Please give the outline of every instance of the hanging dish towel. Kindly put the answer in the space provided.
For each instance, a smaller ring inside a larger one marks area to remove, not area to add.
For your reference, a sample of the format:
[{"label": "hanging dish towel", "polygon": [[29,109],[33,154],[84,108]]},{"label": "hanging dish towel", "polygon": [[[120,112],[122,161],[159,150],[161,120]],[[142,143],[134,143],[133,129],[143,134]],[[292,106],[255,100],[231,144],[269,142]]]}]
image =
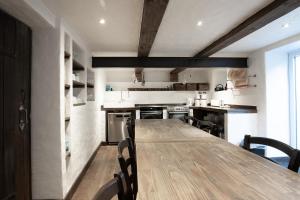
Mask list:
[{"label": "hanging dish towel", "polygon": [[232,69],[228,71],[228,80],[231,81],[235,89],[247,88],[249,85],[248,77],[248,73],[247,69]]},{"label": "hanging dish towel", "polygon": [[234,81],[239,80],[243,80],[248,79],[248,73],[247,69],[232,69],[228,71],[228,80]]},{"label": "hanging dish towel", "polygon": [[234,88],[239,89],[243,88],[247,88],[249,86],[248,79],[244,79],[246,80],[238,80],[234,81]]}]

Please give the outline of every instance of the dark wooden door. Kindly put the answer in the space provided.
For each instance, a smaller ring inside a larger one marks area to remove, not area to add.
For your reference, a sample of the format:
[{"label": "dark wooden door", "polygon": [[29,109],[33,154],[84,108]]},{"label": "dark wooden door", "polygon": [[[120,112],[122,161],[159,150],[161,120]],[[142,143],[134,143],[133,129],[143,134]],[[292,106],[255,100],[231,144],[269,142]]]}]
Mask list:
[{"label": "dark wooden door", "polygon": [[1,116],[0,125],[0,197],[1,200],[27,200],[31,199],[31,182],[30,155],[31,151],[30,146],[30,97],[31,45],[31,29],[17,20],[0,11],[0,66],[1,70],[0,97],[0,118]]}]

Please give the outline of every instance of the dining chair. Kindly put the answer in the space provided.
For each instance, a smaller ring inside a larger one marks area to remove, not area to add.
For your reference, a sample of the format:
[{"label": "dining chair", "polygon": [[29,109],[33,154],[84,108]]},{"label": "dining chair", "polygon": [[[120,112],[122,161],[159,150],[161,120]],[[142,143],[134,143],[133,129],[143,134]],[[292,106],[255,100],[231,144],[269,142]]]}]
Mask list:
[{"label": "dining chair", "polygon": [[[283,152],[289,156],[290,160],[289,159],[288,169],[289,169],[295,172],[298,172],[300,163],[300,151],[296,149],[295,149],[288,145],[284,143],[283,142],[268,138],[260,137],[253,137],[249,135],[245,135],[244,140],[243,148],[251,152],[253,152],[251,148],[251,144],[257,144],[269,146],[277,149]],[[261,157],[263,157],[276,163],[276,162],[264,156]]]},{"label": "dining chair", "polygon": [[[128,192],[128,196],[133,195],[133,199],[135,200],[137,196],[138,188],[137,166],[136,157],[136,153],[135,151],[133,142],[131,138],[126,138],[125,140],[121,141],[118,145],[118,159],[121,171],[124,173],[126,184],[127,182]],[[128,152],[128,156],[125,156],[125,150],[129,151]]]},{"label": "dining chair", "polygon": [[197,119],[191,116],[184,116],[184,121],[189,124],[191,120],[192,124],[192,126],[195,126],[196,128],[197,123]]},{"label": "dining chair", "polygon": [[96,194],[93,198],[93,200],[111,200],[113,197],[118,196],[118,199],[121,200],[129,200],[133,199],[133,197],[130,199],[128,196],[128,190],[127,185],[125,179],[124,173],[120,172],[119,173],[114,175],[114,178],[109,181],[105,184],[98,190]]},{"label": "dining chair", "polygon": [[216,124],[215,124],[212,122],[204,120],[200,120],[194,117],[189,116],[185,118],[188,120],[192,120],[192,125],[207,132],[211,134],[214,132],[212,131],[216,131]]},{"label": "dining chair", "polygon": [[212,122],[203,120],[197,120],[197,127],[211,134],[212,132],[216,126],[217,125]]},{"label": "dining chair", "polygon": [[131,118],[128,118],[126,124],[129,136],[133,141],[134,143],[135,141],[135,120]]}]

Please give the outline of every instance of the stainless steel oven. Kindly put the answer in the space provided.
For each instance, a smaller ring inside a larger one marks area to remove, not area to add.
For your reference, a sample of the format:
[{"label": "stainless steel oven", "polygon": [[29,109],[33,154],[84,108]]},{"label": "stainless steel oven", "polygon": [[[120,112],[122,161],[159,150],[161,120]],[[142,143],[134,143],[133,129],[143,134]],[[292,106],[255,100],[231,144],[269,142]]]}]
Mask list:
[{"label": "stainless steel oven", "polygon": [[188,121],[184,118],[186,117],[190,114],[187,112],[174,112],[170,111],[172,112],[168,112],[169,119],[178,119],[182,121],[186,122]]},{"label": "stainless steel oven", "polygon": [[182,121],[186,122],[188,121],[184,118],[187,116],[189,116],[189,108],[185,106],[171,106],[167,108],[168,112],[169,119],[178,119]]},{"label": "stainless steel oven", "polygon": [[163,108],[161,107],[141,107],[140,110],[140,119],[163,119]]}]

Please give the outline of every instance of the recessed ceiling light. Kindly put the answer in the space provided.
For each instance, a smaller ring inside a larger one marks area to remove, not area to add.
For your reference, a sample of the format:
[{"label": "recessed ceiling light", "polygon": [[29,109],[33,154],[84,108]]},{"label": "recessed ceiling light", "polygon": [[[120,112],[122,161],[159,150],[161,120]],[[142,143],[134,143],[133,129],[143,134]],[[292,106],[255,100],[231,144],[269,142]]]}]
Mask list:
[{"label": "recessed ceiling light", "polygon": [[283,29],[289,28],[290,24],[289,26],[289,23],[284,23],[283,25],[282,23],[282,28],[285,28]]},{"label": "recessed ceiling light", "polygon": [[102,19],[99,20],[99,23],[103,25],[106,23],[106,20],[102,18]]},{"label": "recessed ceiling light", "polygon": [[197,26],[202,26],[203,24],[203,22],[202,21],[198,21],[197,24]]}]

